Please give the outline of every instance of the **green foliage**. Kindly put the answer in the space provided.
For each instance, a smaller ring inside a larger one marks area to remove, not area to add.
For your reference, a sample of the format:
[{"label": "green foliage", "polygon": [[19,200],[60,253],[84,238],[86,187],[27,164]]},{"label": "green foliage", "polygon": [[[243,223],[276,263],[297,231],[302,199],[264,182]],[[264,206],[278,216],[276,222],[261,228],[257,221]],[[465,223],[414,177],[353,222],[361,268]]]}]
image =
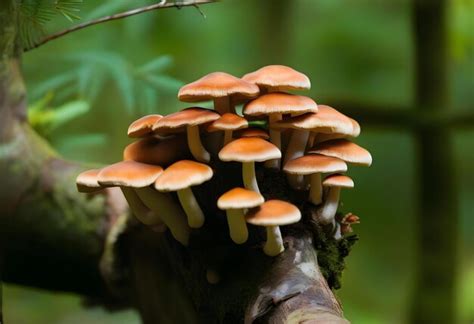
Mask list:
[{"label": "green foliage", "polygon": [[62,16],[71,22],[80,19],[78,13],[83,2],[82,0],[22,0],[20,3],[20,34],[23,47],[31,47],[36,41],[39,38],[45,34],[45,24],[49,22],[57,16]]}]

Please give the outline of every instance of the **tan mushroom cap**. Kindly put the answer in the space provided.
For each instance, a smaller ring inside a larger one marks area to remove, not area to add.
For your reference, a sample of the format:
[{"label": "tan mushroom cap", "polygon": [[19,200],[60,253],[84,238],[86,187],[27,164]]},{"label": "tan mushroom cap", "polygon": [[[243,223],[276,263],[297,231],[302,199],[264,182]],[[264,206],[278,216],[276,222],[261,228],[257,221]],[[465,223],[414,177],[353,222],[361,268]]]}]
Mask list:
[{"label": "tan mushroom cap", "polygon": [[259,226],[277,226],[290,224],[298,222],[301,218],[301,212],[297,207],[290,203],[284,201],[278,200],[268,200],[260,206],[248,212],[246,216],[246,221],[251,224]]},{"label": "tan mushroom cap", "polygon": [[261,162],[273,159],[281,158],[281,152],[276,146],[269,142],[260,138],[252,137],[240,138],[233,141],[224,146],[219,153],[219,157],[221,161],[256,162]]},{"label": "tan mushroom cap", "polygon": [[200,184],[212,178],[213,172],[211,168],[205,164],[189,160],[183,160],[175,163],[168,167],[156,181],[155,184],[155,188],[160,191],[175,191],[179,190]]},{"label": "tan mushroom cap", "polygon": [[322,154],[328,156],[335,157],[350,163],[366,166],[370,166],[372,163],[372,157],[370,153],[365,149],[356,144],[345,139],[336,139],[320,143],[308,151],[308,153]]},{"label": "tan mushroom cap", "polygon": [[246,128],[248,127],[248,121],[244,118],[236,114],[230,113],[225,113],[219,118],[214,121],[208,126],[207,131],[212,132],[224,130],[236,130]]},{"label": "tan mushroom cap", "polygon": [[141,139],[130,144],[126,147],[123,153],[123,160],[132,160],[143,163],[159,165],[165,167],[179,160],[191,158],[191,154],[188,147],[186,137],[182,136],[177,136],[161,139],[159,139],[152,137]]},{"label": "tan mushroom cap", "polygon": [[90,193],[98,191],[102,189],[101,185],[97,182],[97,177],[101,169],[90,169],[92,170],[87,170],[79,174],[76,179],[76,184],[78,192],[85,193]]},{"label": "tan mushroom cap", "polygon": [[279,65],[269,65],[247,74],[242,77],[243,80],[256,84],[261,87],[271,90],[283,91],[294,90],[303,90],[310,89],[311,85],[309,78],[304,74],[293,69],[287,66]]},{"label": "tan mushroom cap", "polygon": [[335,109],[326,105],[318,105],[318,113],[308,113],[282,120],[277,122],[272,125],[272,128],[287,128],[313,130],[322,133],[337,133],[350,135],[354,133],[353,124],[350,119],[350,118],[339,112]]},{"label": "tan mushroom cap", "polygon": [[316,154],[310,154],[291,160],[284,165],[284,171],[291,174],[304,175],[308,175],[316,173],[347,172],[347,164],[343,161],[337,158]]},{"label": "tan mushroom cap", "polygon": [[133,161],[122,161],[106,167],[102,169],[98,175],[98,181],[101,186],[122,186],[136,188],[142,188],[151,185],[161,175],[163,171],[162,167]]},{"label": "tan mushroom cap", "polygon": [[228,191],[221,196],[218,200],[217,204],[219,208],[223,210],[232,209],[238,209],[253,208],[258,206],[264,203],[264,199],[262,195],[254,191],[238,187]]},{"label": "tan mushroom cap", "polygon": [[255,98],[259,93],[259,88],[254,84],[248,82],[224,72],[213,72],[193,82],[182,87],[179,91],[178,96],[179,100],[187,102],[195,102],[211,100],[216,98],[232,96],[235,96],[243,98]]},{"label": "tan mushroom cap", "polygon": [[153,129],[156,133],[164,134],[184,132],[186,126],[196,126],[214,121],[218,119],[220,115],[212,110],[207,109],[198,107],[190,107],[182,110],[178,112],[173,113],[162,118],[154,124]]},{"label": "tan mushroom cap", "polygon": [[237,136],[240,137],[255,137],[267,140],[271,137],[269,135],[264,129],[254,127],[252,128],[243,129],[237,133]]},{"label": "tan mushroom cap", "polygon": [[311,112],[315,113],[318,112],[318,106],[314,100],[308,97],[278,92],[266,94],[255,99],[246,104],[243,110],[244,115],[258,116],[261,115],[278,114],[299,113],[299,114]]},{"label": "tan mushroom cap", "polygon": [[354,184],[353,180],[349,177],[344,175],[338,174],[334,174],[325,178],[325,179],[322,184],[325,187],[334,187],[349,188],[353,188]]},{"label": "tan mushroom cap", "polygon": [[128,136],[133,138],[142,137],[148,134],[152,133],[152,128],[155,123],[163,117],[162,115],[157,114],[153,114],[151,115],[147,115],[140,118],[131,123],[129,127],[127,132]]}]

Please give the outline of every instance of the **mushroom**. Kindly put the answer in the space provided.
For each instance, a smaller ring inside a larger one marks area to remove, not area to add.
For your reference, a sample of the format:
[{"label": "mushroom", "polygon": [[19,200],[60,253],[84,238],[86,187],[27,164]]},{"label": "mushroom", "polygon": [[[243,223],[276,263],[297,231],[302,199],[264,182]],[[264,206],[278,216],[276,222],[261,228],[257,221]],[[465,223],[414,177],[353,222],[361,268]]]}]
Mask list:
[{"label": "mushroom", "polygon": [[198,80],[184,86],[179,91],[178,96],[179,100],[186,102],[199,102],[213,100],[214,102],[214,109],[221,114],[228,113],[235,113],[235,110],[233,106],[232,99],[239,99],[243,98],[250,99],[257,97],[259,93],[259,88],[254,84],[248,82],[226,73],[222,72],[214,72],[203,77]]},{"label": "mushroom", "polygon": [[353,188],[354,184],[353,180],[349,177],[344,175],[338,174],[334,174],[327,177],[323,182],[323,187],[329,188],[323,205],[321,211],[319,215],[319,219],[321,224],[333,224],[335,227],[335,215],[337,211],[339,203],[340,191],[341,188]]},{"label": "mushroom", "polygon": [[214,121],[219,118],[219,114],[207,109],[195,107],[191,107],[166,116],[153,125],[153,131],[163,134],[178,133],[185,131],[187,135],[189,149],[196,160],[203,162],[210,162],[210,155],[202,144],[199,132],[199,125],[200,125]]},{"label": "mushroom", "polygon": [[124,149],[123,156],[123,160],[131,160],[148,164],[159,165],[165,167],[179,160],[192,158],[192,156],[188,149],[186,136],[178,135],[161,139],[153,137],[149,137],[138,140],[130,144]]},{"label": "mushroom", "polygon": [[92,193],[97,192],[102,190],[103,188],[97,181],[97,177],[101,169],[90,169],[92,170],[87,170],[79,174],[76,179],[76,184],[78,192],[85,193]]},{"label": "mushroom", "polygon": [[155,181],[155,188],[159,191],[163,192],[176,191],[180,202],[188,218],[188,223],[191,228],[200,228],[204,223],[204,215],[190,187],[193,186],[198,185],[212,178],[213,172],[211,168],[204,164],[188,160],[183,160],[175,163],[168,167],[159,178]]},{"label": "mushroom", "polygon": [[237,244],[242,244],[246,242],[248,238],[248,231],[245,220],[244,213],[245,209],[256,207],[264,203],[264,197],[259,193],[246,189],[238,187],[225,192],[218,200],[217,204],[220,210],[226,210],[226,214],[228,222],[230,238]]},{"label": "mushroom", "polygon": [[[125,197],[136,217],[144,224],[155,227],[163,222],[169,227],[172,234],[178,241],[184,245],[188,245],[189,233],[189,229],[185,221],[181,210],[174,202],[171,196],[158,192],[150,187],[162,173],[163,169],[159,166],[152,165],[131,161],[123,161],[111,165],[102,169],[98,176],[98,181],[100,185],[108,187],[117,186],[121,188]],[[150,209],[154,213],[149,213]]]},{"label": "mushroom", "polygon": [[310,153],[319,154],[338,158],[346,162],[358,165],[366,166],[370,166],[372,162],[372,157],[370,153],[365,149],[356,144],[345,139],[334,139],[336,140],[331,140],[317,144],[314,148],[311,149],[307,152]]},{"label": "mushroom", "polygon": [[224,131],[224,145],[228,143],[232,140],[233,135],[233,131],[246,128],[248,127],[248,121],[244,118],[236,114],[230,113],[224,113],[221,117],[210,124],[207,129],[208,132]]},{"label": "mushroom", "polygon": [[240,131],[237,134],[238,137],[256,137],[267,140],[270,138],[269,134],[264,130],[260,128],[252,127],[254,128],[247,128]]},{"label": "mushroom", "polygon": [[310,134],[310,138],[308,142],[307,148],[312,148],[315,144],[334,139],[341,139],[354,138],[359,136],[361,131],[361,129],[359,123],[353,119],[349,117],[348,117],[352,124],[353,128],[352,132],[348,134],[346,133],[326,133],[328,134],[320,133],[318,134],[313,132]]},{"label": "mushroom", "polygon": [[[318,106],[312,99],[308,97],[289,94],[278,92],[274,92],[259,97],[246,104],[243,111],[244,115],[255,116],[268,115],[270,134],[270,141],[280,149],[281,149],[281,139],[280,130],[272,127],[273,124],[282,119],[282,114],[301,114],[310,112],[314,113],[318,111]],[[280,161],[277,160],[266,164],[267,167],[280,169]],[[307,137],[306,140],[303,139],[306,146]]]},{"label": "mushroom", "polygon": [[281,152],[276,146],[262,139],[254,137],[250,137],[248,138],[239,138],[229,143],[220,150],[219,155],[220,160],[225,161],[231,161],[242,162],[243,177],[243,181],[245,188],[252,190],[260,194],[255,174],[255,162],[261,162],[273,159],[281,158]]},{"label": "mushroom", "polygon": [[246,219],[248,223],[258,226],[266,226],[267,238],[264,248],[264,253],[270,256],[275,256],[283,252],[284,250],[283,240],[279,226],[286,225],[298,222],[301,218],[301,213],[297,207],[287,202],[276,200],[269,200],[258,207],[248,212],[246,216]]},{"label": "mushroom", "polygon": [[329,157],[317,154],[310,154],[297,158],[286,163],[284,167],[284,171],[290,174],[301,175],[310,175],[310,184],[309,201],[315,205],[319,205],[322,201],[321,173],[343,172],[347,171],[347,164],[343,161],[337,158]]},{"label": "mushroom", "polygon": [[132,138],[136,138],[143,137],[152,133],[152,127],[157,121],[163,117],[162,115],[154,114],[150,115],[147,115],[140,118],[131,123],[129,127],[127,132],[128,136]]},{"label": "mushroom", "polygon": [[287,66],[279,65],[268,65],[245,75],[241,79],[253,83],[259,86],[262,92],[284,91],[299,90],[306,90],[310,89],[311,85],[309,78],[304,74],[293,69]]}]

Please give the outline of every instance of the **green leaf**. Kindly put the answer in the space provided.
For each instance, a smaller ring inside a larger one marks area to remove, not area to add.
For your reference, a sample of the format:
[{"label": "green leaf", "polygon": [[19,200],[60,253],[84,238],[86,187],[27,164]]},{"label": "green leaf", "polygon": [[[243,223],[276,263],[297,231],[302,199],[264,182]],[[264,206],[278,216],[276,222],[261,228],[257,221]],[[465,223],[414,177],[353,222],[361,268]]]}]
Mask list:
[{"label": "green leaf", "polygon": [[69,71],[65,73],[57,75],[44,81],[39,83],[35,88],[30,90],[30,95],[33,100],[36,100],[43,97],[45,93],[52,92],[56,91],[64,86],[72,84],[77,78],[77,72],[73,70],[74,71]]},{"label": "green leaf", "polygon": [[137,72],[143,74],[148,74],[154,72],[161,72],[167,68],[168,68],[173,64],[173,60],[171,56],[168,55],[158,56],[157,58],[152,60],[138,68]]},{"label": "green leaf", "polygon": [[49,129],[53,130],[73,120],[82,115],[86,114],[90,109],[89,103],[82,100],[77,101],[69,102],[51,111],[52,113],[49,119]]},{"label": "green leaf", "polygon": [[147,81],[157,89],[170,92],[177,92],[179,88],[183,86],[184,84],[183,82],[176,79],[175,78],[163,75],[147,75],[145,78],[146,82]]}]

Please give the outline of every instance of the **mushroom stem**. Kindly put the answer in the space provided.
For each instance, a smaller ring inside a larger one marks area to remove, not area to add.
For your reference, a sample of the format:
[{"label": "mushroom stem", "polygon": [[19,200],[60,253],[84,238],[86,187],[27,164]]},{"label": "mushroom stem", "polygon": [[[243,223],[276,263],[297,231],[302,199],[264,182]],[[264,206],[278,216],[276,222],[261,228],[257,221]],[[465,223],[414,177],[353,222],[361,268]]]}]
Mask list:
[{"label": "mushroom stem", "polygon": [[283,241],[281,233],[279,226],[267,226],[266,228],[267,236],[267,240],[263,249],[265,254],[271,256],[275,256],[283,252],[284,250]]},{"label": "mushroom stem", "polygon": [[328,189],[327,197],[325,197],[325,201],[320,214],[320,224],[327,224],[334,223],[335,217],[338,207],[339,203],[340,191],[340,187],[332,187]]},{"label": "mushroom stem", "polygon": [[190,230],[186,222],[185,217],[181,208],[180,209],[169,194],[159,192],[149,187],[142,188],[136,189],[137,194],[147,207],[149,208],[154,212],[160,215],[162,220],[169,228],[174,238],[186,247],[188,244]]},{"label": "mushroom stem", "polygon": [[133,188],[121,186],[120,188],[132,212],[139,221],[144,224],[152,227],[160,225],[163,223],[159,216],[151,211],[142,201],[138,195]]},{"label": "mushroom stem", "polygon": [[242,244],[246,242],[248,238],[248,231],[243,211],[242,209],[227,209],[227,216],[230,238],[237,244]]},{"label": "mushroom stem", "polygon": [[318,137],[316,132],[310,132],[308,139],[307,146],[306,144],[307,149],[311,149],[313,147],[317,140],[317,136]]},{"label": "mushroom stem", "polygon": [[[270,141],[281,150],[281,131],[279,130],[272,129],[271,124],[272,124],[282,119],[282,114],[270,114],[268,118],[269,124],[269,131]],[[274,160],[269,160],[264,163],[265,167],[270,168],[276,169],[280,169],[281,162],[280,159],[272,159]]]},{"label": "mushroom stem", "polygon": [[260,192],[256,178],[255,171],[255,163],[252,161],[248,162],[243,162],[242,168],[243,172],[243,179],[244,187],[247,189],[260,193]]},{"label": "mushroom stem", "polygon": [[203,226],[205,219],[204,215],[190,187],[188,187],[177,191],[178,198],[187,216],[189,226],[192,228],[199,228]]},{"label": "mushroom stem", "polygon": [[225,130],[224,133],[224,146],[230,142],[231,142],[233,137],[232,134],[233,136],[233,131],[231,130]]},{"label": "mushroom stem", "polygon": [[[289,161],[304,155],[309,136],[309,130],[302,130],[296,129],[292,132],[289,144],[284,157],[284,165]],[[304,189],[304,176],[288,174],[287,178],[290,185],[293,189]]]},{"label": "mushroom stem", "polygon": [[341,229],[341,225],[340,223],[336,223],[335,226],[335,230],[333,236],[333,238],[337,241],[341,240],[343,236],[342,233]]},{"label": "mushroom stem", "polygon": [[309,201],[315,205],[319,205],[322,201],[322,188],[321,177],[321,173],[315,173],[310,175],[310,184]]},{"label": "mushroom stem", "polygon": [[208,163],[210,160],[210,155],[206,150],[202,144],[199,131],[199,126],[195,125],[191,126],[187,126],[187,135],[188,145],[190,150],[192,154],[195,159],[201,162]]},{"label": "mushroom stem", "polygon": [[226,97],[215,98],[214,101],[214,110],[216,110],[221,115],[225,113],[235,113],[235,109],[231,103],[230,97]]}]

